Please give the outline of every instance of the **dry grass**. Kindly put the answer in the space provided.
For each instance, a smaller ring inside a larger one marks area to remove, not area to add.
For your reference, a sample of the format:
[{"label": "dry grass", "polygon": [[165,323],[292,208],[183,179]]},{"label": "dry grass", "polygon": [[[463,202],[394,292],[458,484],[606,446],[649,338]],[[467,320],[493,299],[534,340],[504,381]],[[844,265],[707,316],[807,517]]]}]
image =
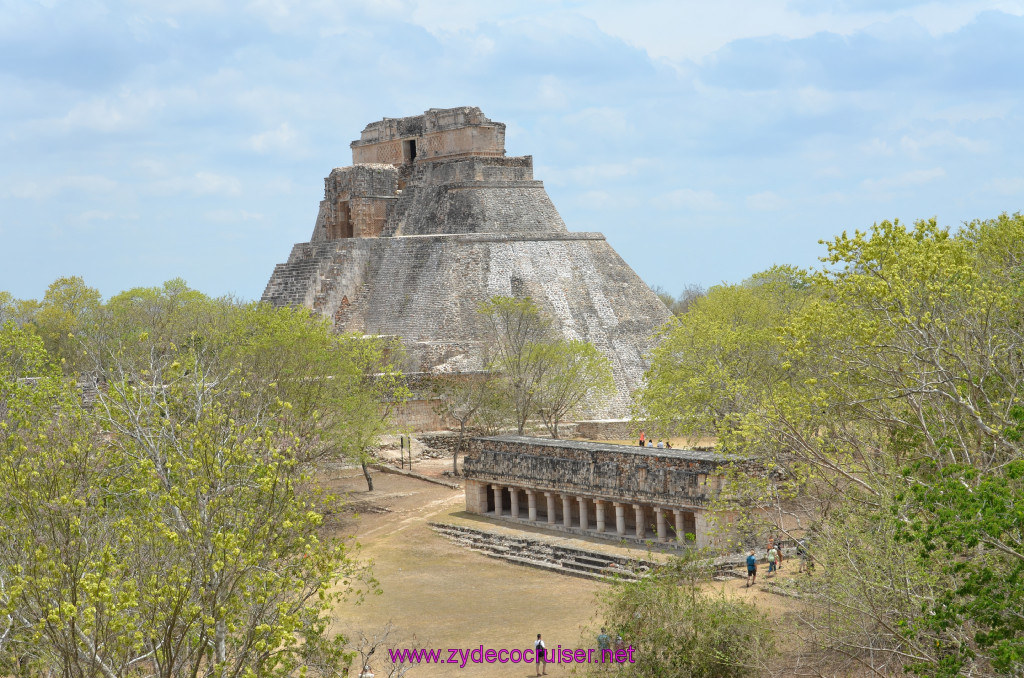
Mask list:
[{"label": "dry grass", "polygon": [[[402,476],[376,474],[373,501],[387,504],[389,513],[367,513],[338,527],[343,533],[354,531],[362,545],[361,556],[372,560],[374,573],[384,593],[369,598],[359,605],[345,604],[338,608],[336,626],[339,630],[372,629],[391,621],[406,634],[415,635],[420,646],[440,648],[529,648],[539,631],[550,646],[590,647],[593,643],[586,628],[596,612],[596,593],[607,585],[506,563],[456,546],[434,533],[426,524],[433,516],[463,508],[462,490],[453,490]],[[409,676],[534,676],[532,664],[472,664],[463,670],[456,666],[420,666]],[[352,487],[351,499],[366,505],[370,497],[360,476],[353,474],[330,483],[337,491]],[[549,666],[549,676],[570,675],[565,667]]]}]

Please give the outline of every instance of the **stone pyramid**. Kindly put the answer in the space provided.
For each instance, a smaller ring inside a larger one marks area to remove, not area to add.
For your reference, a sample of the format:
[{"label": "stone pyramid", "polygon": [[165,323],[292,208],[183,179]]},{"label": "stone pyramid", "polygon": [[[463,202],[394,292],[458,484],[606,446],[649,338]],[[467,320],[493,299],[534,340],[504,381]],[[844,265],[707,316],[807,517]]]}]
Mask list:
[{"label": "stone pyramid", "polygon": [[610,399],[589,405],[588,418],[606,419],[628,416],[632,393],[640,384],[652,335],[670,316],[665,306],[598,232],[569,232],[540,181],[533,179],[532,156],[505,157],[505,125],[488,120],[476,107],[428,110],[422,115],[373,122],[351,144],[354,165],[333,170],[325,181],[325,193],[310,242],[295,244],[286,263],[277,265],[261,299],[272,304],[306,306],[332,318],[340,331],[401,336],[409,357],[408,369],[423,375],[480,371],[485,338],[477,304],[495,295],[529,296],[555,320],[555,327],[567,338],[591,341],[611,359],[618,393]]}]

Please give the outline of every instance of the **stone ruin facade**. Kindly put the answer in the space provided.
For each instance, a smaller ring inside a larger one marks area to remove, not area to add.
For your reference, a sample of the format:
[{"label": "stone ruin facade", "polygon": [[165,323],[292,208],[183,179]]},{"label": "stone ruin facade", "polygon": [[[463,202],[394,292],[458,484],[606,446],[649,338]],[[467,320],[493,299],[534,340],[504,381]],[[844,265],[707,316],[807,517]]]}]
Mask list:
[{"label": "stone ruin facade", "polygon": [[585,535],[644,543],[649,538],[665,544],[708,546],[714,541],[707,524],[711,500],[722,490],[722,477],[716,473],[727,460],[715,452],[645,448],[621,445],[512,436],[472,438],[463,466],[466,507],[468,512]]},{"label": "stone ruin facade", "polygon": [[276,305],[306,306],[332,318],[339,331],[402,337],[409,361],[405,370],[419,374],[462,373],[482,370],[486,335],[477,305],[495,295],[531,297],[553,320],[564,338],[591,341],[611,359],[617,392],[611,399],[589,405],[588,418],[603,419],[627,416],[632,393],[640,384],[653,332],[670,318],[664,305],[597,232],[569,232],[540,181],[534,179],[532,156],[507,157],[504,149],[505,125],[486,118],[478,107],[432,109],[421,115],[372,122],[352,144],[353,165],[333,170],[325,181],[325,191],[310,241],[295,245],[287,261],[276,266],[261,299]]}]

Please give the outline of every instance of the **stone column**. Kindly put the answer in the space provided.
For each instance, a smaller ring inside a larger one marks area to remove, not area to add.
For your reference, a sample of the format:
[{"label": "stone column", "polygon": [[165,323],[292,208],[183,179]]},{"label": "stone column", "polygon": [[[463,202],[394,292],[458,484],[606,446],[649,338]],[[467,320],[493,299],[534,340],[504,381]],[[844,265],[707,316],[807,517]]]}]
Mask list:
[{"label": "stone column", "polygon": [[635,504],[633,506],[635,512],[636,520],[635,533],[637,537],[642,539],[646,536],[645,513],[645,509],[643,505]]},{"label": "stone column", "polygon": [[501,516],[503,512],[503,508],[502,503],[503,503],[502,494],[503,487],[499,485],[492,485],[494,496],[495,516]]},{"label": "stone column", "polygon": [[684,525],[683,512],[679,510],[673,510],[675,521],[676,540],[680,542],[685,542],[686,538]]},{"label": "stone column", "polygon": [[554,493],[550,492],[543,492],[546,498],[547,508],[547,524],[554,524],[556,520],[555,503]]},{"label": "stone column", "polygon": [[613,502],[616,516],[616,531],[619,536],[625,536],[626,531],[625,512],[625,505],[617,502]]},{"label": "stone column", "polygon": [[519,510],[519,492],[518,488],[510,487],[511,505],[511,517],[515,518],[519,518],[520,513]]},{"label": "stone column", "polygon": [[537,521],[537,509],[536,492],[533,490],[526,490],[528,505],[528,519],[533,522]]},{"label": "stone column", "polygon": [[605,502],[601,500],[595,500],[596,526],[596,531],[599,533],[604,533],[605,529]]},{"label": "stone column", "polygon": [[572,527],[572,510],[571,506],[572,502],[571,498],[567,495],[562,495],[563,513],[563,527]]},{"label": "stone column", "polygon": [[464,482],[466,501],[466,507],[467,511],[480,514],[487,513],[487,485],[474,480],[467,479]]},{"label": "stone column", "polygon": [[711,546],[711,539],[705,513],[703,510],[694,510],[695,545],[700,548]]},{"label": "stone column", "polygon": [[665,512],[661,507],[655,507],[654,509],[656,518],[656,522],[658,539],[661,542],[667,542],[667,526]]},{"label": "stone column", "polygon": [[589,530],[589,522],[587,506],[587,499],[584,497],[576,497],[579,505],[579,527],[583,530]]}]

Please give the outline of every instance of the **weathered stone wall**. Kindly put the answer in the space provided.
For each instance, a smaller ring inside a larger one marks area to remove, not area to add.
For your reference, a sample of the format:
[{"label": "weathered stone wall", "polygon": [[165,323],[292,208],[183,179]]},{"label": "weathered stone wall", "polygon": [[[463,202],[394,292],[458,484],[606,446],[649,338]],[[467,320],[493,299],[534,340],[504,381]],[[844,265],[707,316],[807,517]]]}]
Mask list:
[{"label": "weathered stone wall", "polygon": [[611,359],[617,391],[610,399],[593,404],[589,414],[600,418],[628,413],[631,393],[640,385],[646,365],[644,355],[651,347],[651,336],[668,314],[664,306],[599,234],[565,233],[543,237],[493,234],[339,240],[315,245],[296,245],[288,263],[277,266],[262,299],[277,305],[307,305],[335,319],[340,330],[403,336],[410,360],[406,367],[412,371],[457,372],[482,369],[486,330],[476,307],[493,295],[529,296],[554,319],[558,330],[567,338],[591,341]]},{"label": "weathered stone wall", "polygon": [[504,156],[505,124],[492,122],[477,107],[461,107],[450,109],[431,109],[421,115],[402,118],[387,118],[370,124],[362,131],[360,139],[351,143],[354,163],[374,163],[403,164],[411,161],[410,150],[405,144],[412,140],[416,145],[416,161],[469,156]]},{"label": "weathered stone wall", "polygon": [[[435,432],[433,433],[420,434],[415,437],[429,448],[437,450],[443,450],[449,455],[453,454],[457,449],[459,444],[459,438],[458,433],[448,432]],[[463,442],[467,450],[471,437],[467,435]]]},{"label": "weathered stone wall", "polygon": [[312,242],[352,237],[376,237],[382,233],[392,205],[397,199],[398,173],[394,166],[381,164],[368,164],[334,169],[325,180],[325,191],[311,239]]},{"label": "weathered stone wall", "polygon": [[478,482],[525,486],[533,489],[596,497],[628,503],[643,502],[668,508],[704,508],[718,488],[717,479],[709,477],[725,460],[715,453],[678,450],[660,450],[627,446],[573,441],[561,441],[513,436],[499,436],[472,439],[464,462],[463,473],[466,478]]},{"label": "weathered stone wall", "polygon": [[475,157],[443,162],[427,162],[417,166],[412,178],[395,205],[385,230],[385,235],[425,235],[463,233],[538,234],[567,232],[566,227],[546,192],[542,182],[533,180],[532,156],[506,158],[485,158]]},{"label": "weathered stone wall", "polygon": [[403,430],[424,431],[434,431],[446,428],[450,422],[446,421],[437,411],[435,406],[436,401],[428,399],[411,399],[395,407],[392,414],[392,419],[399,429]]}]

